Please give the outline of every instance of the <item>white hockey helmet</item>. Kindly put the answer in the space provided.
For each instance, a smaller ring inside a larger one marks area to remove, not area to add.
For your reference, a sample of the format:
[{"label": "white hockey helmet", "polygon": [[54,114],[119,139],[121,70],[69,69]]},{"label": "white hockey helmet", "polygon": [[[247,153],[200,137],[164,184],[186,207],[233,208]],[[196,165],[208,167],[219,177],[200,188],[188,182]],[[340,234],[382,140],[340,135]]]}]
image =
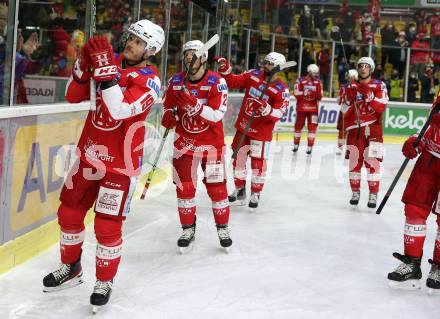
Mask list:
[{"label": "white hockey helmet", "polygon": [[311,75],[312,76],[318,76],[319,74],[319,67],[315,64],[311,64],[307,66],[307,73]]},{"label": "white hockey helmet", "polygon": [[286,63],[286,59],[284,55],[277,52],[271,52],[265,56],[264,61],[266,61],[272,64],[274,65],[272,66],[280,66]]},{"label": "white hockey helmet", "polygon": [[130,25],[128,32],[138,37],[146,43],[146,50],[154,49],[154,54],[157,54],[161,49],[165,41],[165,37],[164,30],[158,25],[148,20],[140,20]]},{"label": "white hockey helmet", "polygon": [[[188,50],[197,50],[203,47],[204,45],[204,43],[202,41],[198,40],[192,40],[185,43],[182,48],[182,52],[183,54]],[[205,51],[202,56],[202,62],[205,62],[208,58],[208,53],[209,52]]]},{"label": "white hockey helmet", "polygon": [[346,79],[350,81],[350,80],[354,80],[357,81],[358,79],[358,75],[359,77],[357,70],[353,69],[351,69],[347,71],[346,75]]},{"label": "white hockey helmet", "polygon": [[373,73],[375,68],[375,63],[373,59],[369,57],[362,57],[358,60],[357,65],[358,69],[359,67],[359,65],[362,64],[366,64],[370,66],[370,72]]}]

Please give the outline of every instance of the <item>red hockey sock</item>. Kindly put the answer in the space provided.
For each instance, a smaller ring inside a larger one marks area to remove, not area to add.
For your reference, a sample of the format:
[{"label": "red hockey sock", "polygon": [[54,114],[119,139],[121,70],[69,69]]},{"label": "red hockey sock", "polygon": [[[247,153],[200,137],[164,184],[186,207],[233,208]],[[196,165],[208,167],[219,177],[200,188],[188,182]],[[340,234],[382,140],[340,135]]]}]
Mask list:
[{"label": "red hockey sock", "polygon": [[437,234],[435,242],[434,247],[433,259],[435,263],[440,264],[440,225],[439,228],[437,230]]},{"label": "red hockey sock", "polygon": [[299,145],[300,143],[301,135],[301,131],[295,131],[294,134],[294,143],[295,145]]},{"label": "red hockey sock", "polygon": [[266,164],[266,160],[258,158],[252,158],[251,161],[252,172],[251,183],[251,192],[254,193],[260,193],[262,190],[264,186],[265,178]]},{"label": "red hockey sock", "polygon": [[228,224],[230,211],[228,198],[225,199],[221,201],[212,202],[212,209],[214,217],[215,223],[218,224],[223,225]]},{"label": "red hockey sock", "polygon": [[96,249],[96,278],[101,281],[108,281],[112,280],[115,276],[120,262],[121,257],[122,245],[122,238],[119,242],[111,243],[110,242],[109,246],[98,243]]},{"label": "red hockey sock", "polygon": [[192,225],[194,222],[196,210],[195,200],[194,198],[188,199],[182,199],[178,198],[178,211],[181,224],[182,225]]},{"label": "red hockey sock", "polygon": [[308,135],[307,142],[308,140],[308,145],[309,147],[313,147],[315,140],[316,133],[314,132],[309,132]]},{"label": "red hockey sock", "polygon": [[361,173],[359,172],[350,172],[349,174],[349,178],[350,186],[353,192],[356,191],[360,191],[361,179]]},{"label": "red hockey sock", "polygon": [[84,220],[86,212],[79,209],[75,209],[62,203],[58,210],[58,222],[60,226],[60,247],[61,263],[68,264],[76,262],[81,256],[82,250],[82,245],[84,240],[85,234]]},{"label": "red hockey sock", "polygon": [[96,278],[101,281],[108,281],[113,279],[117,272],[121,257],[122,245],[122,220],[114,218],[106,218],[96,213],[94,227],[97,240],[96,255]]}]

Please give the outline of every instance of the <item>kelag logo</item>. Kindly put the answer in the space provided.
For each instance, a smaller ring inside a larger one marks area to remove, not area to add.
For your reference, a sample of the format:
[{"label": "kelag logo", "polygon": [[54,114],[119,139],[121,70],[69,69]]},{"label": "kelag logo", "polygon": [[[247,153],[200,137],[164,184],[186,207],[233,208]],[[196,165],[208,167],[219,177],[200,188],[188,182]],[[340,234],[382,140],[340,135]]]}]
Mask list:
[{"label": "kelag logo", "polygon": [[427,118],[429,113],[429,109],[414,109],[391,107],[393,108],[388,107],[384,113],[383,120],[384,134],[405,135],[410,135],[418,132],[423,126]]}]

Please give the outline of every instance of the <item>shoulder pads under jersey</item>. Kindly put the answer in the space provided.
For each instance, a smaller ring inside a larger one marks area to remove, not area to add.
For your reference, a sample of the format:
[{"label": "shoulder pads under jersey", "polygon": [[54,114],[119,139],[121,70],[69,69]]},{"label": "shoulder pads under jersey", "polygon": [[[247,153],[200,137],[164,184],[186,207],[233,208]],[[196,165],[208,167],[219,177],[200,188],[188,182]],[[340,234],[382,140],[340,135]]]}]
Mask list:
[{"label": "shoulder pads under jersey", "polygon": [[169,82],[171,84],[181,84],[183,80],[184,76],[182,72],[178,73],[177,73],[172,76]]},{"label": "shoulder pads under jersey", "polygon": [[212,74],[211,71],[208,75],[206,82],[207,85],[215,85],[220,77],[221,76],[219,76],[215,74]]},{"label": "shoulder pads under jersey", "polygon": [[256,76],[259,77],[262,73],[262,71],[258,69],[252,69],[248,71],[252,73],[251,74]]}]

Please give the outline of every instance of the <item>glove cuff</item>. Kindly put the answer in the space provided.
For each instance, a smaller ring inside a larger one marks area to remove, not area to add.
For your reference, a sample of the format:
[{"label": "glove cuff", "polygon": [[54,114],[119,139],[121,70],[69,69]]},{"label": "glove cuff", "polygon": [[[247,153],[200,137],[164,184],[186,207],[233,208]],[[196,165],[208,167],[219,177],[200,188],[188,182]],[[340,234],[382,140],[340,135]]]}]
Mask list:
[{"label": "glove cuff", "polygon": [[110,81],[108,80],[115,78],[117,73],[118,73],[118,67],[115,65],[108,65],[110,66],[99,67],[101,68],[96,68],[94,71],[94,77],[98,78],[105,78],[106,81]]},{"label": "glove cuff", "polygon": [[81,70],[79,60],[77,59],[74,64],[72,71],[72,75],[74,80],[79,83],[83,84],[88,82],[91,76],[91,74],[90,72]]}]

